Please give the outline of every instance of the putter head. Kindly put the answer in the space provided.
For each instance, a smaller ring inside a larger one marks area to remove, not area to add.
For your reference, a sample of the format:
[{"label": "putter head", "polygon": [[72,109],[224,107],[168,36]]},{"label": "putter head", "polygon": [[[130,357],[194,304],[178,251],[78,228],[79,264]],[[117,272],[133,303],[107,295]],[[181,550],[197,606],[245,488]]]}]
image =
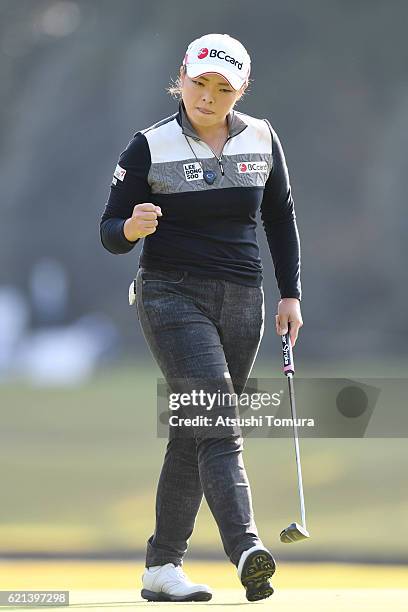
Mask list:
[{"label": "putter head", "polygon": [[300,525],[295,522],[292,523],[285,529],[280,533],[280,538],[281,542],[286,543],[291,543],[303,540],[309,538],[310,536],[309,532],[304,528]]}]

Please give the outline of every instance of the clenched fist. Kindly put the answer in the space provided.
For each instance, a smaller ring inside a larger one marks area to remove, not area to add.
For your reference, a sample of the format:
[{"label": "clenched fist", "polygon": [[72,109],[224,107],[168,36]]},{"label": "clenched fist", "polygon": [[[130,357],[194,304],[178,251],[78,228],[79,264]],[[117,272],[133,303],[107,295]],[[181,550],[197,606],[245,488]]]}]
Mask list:
[{"label": "clenched fist", "polygon": [[158,222],[157,217],[162,215],[160,207],[155,205],[152,203],[142,203],[134,206],[132,216],[126,220],[123,228],[124,234],[127,240],[133,242],[155,232],[157,228]]}]

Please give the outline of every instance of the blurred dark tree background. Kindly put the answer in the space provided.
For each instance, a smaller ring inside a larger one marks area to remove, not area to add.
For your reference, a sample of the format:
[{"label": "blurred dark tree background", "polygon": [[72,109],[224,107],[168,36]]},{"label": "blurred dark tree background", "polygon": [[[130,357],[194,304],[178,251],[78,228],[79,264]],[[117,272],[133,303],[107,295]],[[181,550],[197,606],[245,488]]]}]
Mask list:
[{"label": "blurred dark tree background", "polygon": [[[127,288],[138,267],[140,244],[128,256],[113,256],[103,249],[99,240],[99,223],[117,158],[135,132],[176,111],[177,103],[164,91],[171,78],[175,78],[188,42],[207,32],[229,33],[244,42],[253,59],[252,89],[237,108],[258,117],[268,117],[281,138],[289,166],[302,244],[304,326],[298,352],[309,358],[383,358],[408,352],[401,339],[408,331],[406,270],[408,223],[405,188],[408,166],[407,2],[403,0],[309,0],[207,1],[201,4],[188,1],[90,0],[73,1],[29,0],[0,0],[0,174],[1,178],[0,283],[27,290],[35,263],[43,258],[55,259],[65,268],[70,295],[64,323],[92,309],[103,312],[119,324],[129,349],[145,351],[133,311],[127,306]],[[270,354],[273,319],[278,297],[271,262],[261,224],[258,231],[264,263],[269,332],[260,354]]]}]

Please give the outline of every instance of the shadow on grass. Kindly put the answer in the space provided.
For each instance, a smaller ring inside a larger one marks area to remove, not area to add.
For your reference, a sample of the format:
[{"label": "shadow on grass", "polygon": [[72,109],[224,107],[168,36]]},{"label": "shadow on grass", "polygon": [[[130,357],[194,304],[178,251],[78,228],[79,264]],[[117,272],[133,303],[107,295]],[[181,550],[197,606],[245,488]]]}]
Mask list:
[{"label": "shadow on grass", "polygon": [[[99,602],[70,604],[67,606],[53,606],[49,605],[43,606],[38,606],[34,607],[29,605],[26,606],[18,605],[18,609],[29,609],[33,610],[46,609],[53,609],[74,608],[78,609],[93,608],[110,608],[114,606],[117,607],[140,606],[150,605],[152,603],[170,605],[168,604],[181,603],[195,605],[200,604],[204,604],[208,606],[228,606],[251,605],[252,602],[234,602],[230,603],[204,602],[192,602],[194,601],[178,602],[165,601],[159,602],[150,602],[143,600],[144,601],[106,602],[97,603]],[[12,606],[0,606],[0,610],[10,610]]]}]

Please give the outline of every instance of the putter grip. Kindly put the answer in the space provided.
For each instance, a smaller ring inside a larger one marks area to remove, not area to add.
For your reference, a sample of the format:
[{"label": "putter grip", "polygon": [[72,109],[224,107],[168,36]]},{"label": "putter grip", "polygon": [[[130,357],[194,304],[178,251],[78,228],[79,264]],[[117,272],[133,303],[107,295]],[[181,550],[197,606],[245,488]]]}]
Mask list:
[{"label": "putter grip", "polygon": [[294,374],[295,372],[293,354],[290,338],[289,331],[290,331],[288,327],[288,333],[281,335],[282,345],[283,367],[283,371],[285,375],[288,375],[289,373]]}]

